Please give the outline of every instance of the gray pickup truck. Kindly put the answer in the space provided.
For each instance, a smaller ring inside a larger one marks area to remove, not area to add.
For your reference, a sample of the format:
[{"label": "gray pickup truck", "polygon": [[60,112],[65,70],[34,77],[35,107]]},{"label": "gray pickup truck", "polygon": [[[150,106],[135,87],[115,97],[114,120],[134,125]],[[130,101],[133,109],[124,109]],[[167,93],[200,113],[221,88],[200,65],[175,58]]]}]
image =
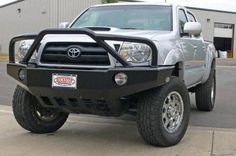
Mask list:
[{"label": "gray pickup truck", "polygon": [[[188,125],[190,113],[190,103],[189,92],[196,94],[196,105],[199,111],[212,111],[214,106],[216,92],[215,65],[215,56],[216,52],[213,44],[203,40],[201,26],[192,12],[185,8],[174,4],[120,3],[94,6],[87,9],[70,24],[64,23],[60,24],[65,28],[43,30],[38,34],[28,34],[15,37],[11,40],[9,48],[9,62],[7,66],[7,73],[18,82],[13,99],[13,112],[18,123],[25,129],[34,133],[50,133],[59,129],[67,120],[69,113],[88,114],[107,116],[120,116],[127,113],[137,116],[137,127],[143,139],[149,144],[163,147],[175,145],[183,138]],[[18,49],[15,53],[16,42],[20,42]]]}]

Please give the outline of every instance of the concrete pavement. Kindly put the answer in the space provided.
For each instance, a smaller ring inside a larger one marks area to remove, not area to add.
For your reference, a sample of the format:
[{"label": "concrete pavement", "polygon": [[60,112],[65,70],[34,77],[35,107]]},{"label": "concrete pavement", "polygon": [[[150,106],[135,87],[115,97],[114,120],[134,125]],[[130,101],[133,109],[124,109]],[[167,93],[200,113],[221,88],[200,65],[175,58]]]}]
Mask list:
[{"label": "concrete pavement", "polygon": [[13,92],[16,85],[16,81],[15,83],[14,80],[7,75],[6,70],[6,62],[0,62],[0,82],[1,80],[0,85],[0,105],[10,105],[12,100]]},{"label": "concrete pavement", "polygon": [[92,156],[94,155],[99,156],[145,156],[143,155],[156,156],[158,155],[165,156],[232,156],[236,155],[236,130],[232,129],[207,128],[190,126],[183,140],[176,146],[168,148],[163,148],[155,147],[145,144],[139,135],[135,123],[136,122],[120,120],[115,118],[107,118],[85,115],[71,115],[66,124],[57,133],[39,135],[30,133],[22,129],[16,122],[12,113],[11,107],[7,106],[0,106],[0,156],[66,156],[75,156],[73,155]]},{"label": "concrete pavement", "polygon": [[236,59],[232,58],[226,58],[228,59],[221,58],[217,58],[216,60],[216,64],[219,66],[236,66]]}]

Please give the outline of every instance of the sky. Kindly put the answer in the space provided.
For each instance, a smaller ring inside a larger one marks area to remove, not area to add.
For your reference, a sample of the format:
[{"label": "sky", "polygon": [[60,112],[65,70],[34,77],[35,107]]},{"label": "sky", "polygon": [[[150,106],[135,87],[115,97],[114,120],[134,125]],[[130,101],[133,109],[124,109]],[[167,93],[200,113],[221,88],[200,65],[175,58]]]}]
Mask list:
[{"label": "sky", "polygon": [[[178,4],[191,7],[204,8],[218,10],[227,11],[236,12],[236,0],[167,0],[167,2],[174,2]],[[143,0],[146,1],[151,2],[160,1],[164,2],[166,0]]]},{"label": "sky", "polygon": [[[226,11],[236,12],[236,0],[167,0],[167,2],[175,2],[182,5],[187,6],[193,7],[204,8],[212,9]],[[0,6],[13,1],[17,1],[15,0],[0,0]],[[144,0],[142,1],[147,1],[151,2],[160,1],[164,2],[166,0]]]},{"label": "sky", "polygon": [[0,6],[11,2],[15,1],[17,0],[0,0]]}]

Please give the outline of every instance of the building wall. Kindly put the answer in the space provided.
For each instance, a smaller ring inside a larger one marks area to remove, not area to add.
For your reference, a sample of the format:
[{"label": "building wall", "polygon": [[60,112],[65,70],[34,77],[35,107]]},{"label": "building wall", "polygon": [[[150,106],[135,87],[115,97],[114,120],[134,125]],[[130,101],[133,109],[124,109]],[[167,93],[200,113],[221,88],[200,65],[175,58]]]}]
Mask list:
[{"label": "building wall", "polygon": [[221,23],[234,24],[234,41],[233,45],[234,49],[233,48],[234,54],[234,58],[236,58],[236,28],[236,13],[232,13],[213,11],[207,10],[195,9],[191,8],[193,9],[189,9],[194,12],[194,13],[197,17],[199,22],[202,24],[204,39],[208,40],[213,42],[214,38],[214,23]]},{"label": "building wall", "polygon": [[43,29],[51,27],[58,27],[59,23],[67,21],[70,22],[80,13],[89,6],[101,3],[101,0],[25,0],[9,5],[0,8],[0,53],[8,53],[8,45],[11,38],[17,35],[27,33],[36,33]]}]

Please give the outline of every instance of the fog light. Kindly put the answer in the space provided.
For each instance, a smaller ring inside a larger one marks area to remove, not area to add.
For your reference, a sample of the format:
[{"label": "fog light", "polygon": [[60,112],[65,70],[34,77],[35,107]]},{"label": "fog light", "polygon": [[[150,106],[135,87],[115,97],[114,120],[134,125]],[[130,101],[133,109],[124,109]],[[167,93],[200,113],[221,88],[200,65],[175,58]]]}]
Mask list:
[{"label": "fog light", "polygon": [[124,73],[119,73],[115,75],[115,81],[117,85],[121,86],[126,84],[128,79],[127,75]]},{"label": "fog light", "polygon": [[25,71],[22,69],[20,69],[18,75],[18,76],[20,80],[24,80],[25,78]]}]

